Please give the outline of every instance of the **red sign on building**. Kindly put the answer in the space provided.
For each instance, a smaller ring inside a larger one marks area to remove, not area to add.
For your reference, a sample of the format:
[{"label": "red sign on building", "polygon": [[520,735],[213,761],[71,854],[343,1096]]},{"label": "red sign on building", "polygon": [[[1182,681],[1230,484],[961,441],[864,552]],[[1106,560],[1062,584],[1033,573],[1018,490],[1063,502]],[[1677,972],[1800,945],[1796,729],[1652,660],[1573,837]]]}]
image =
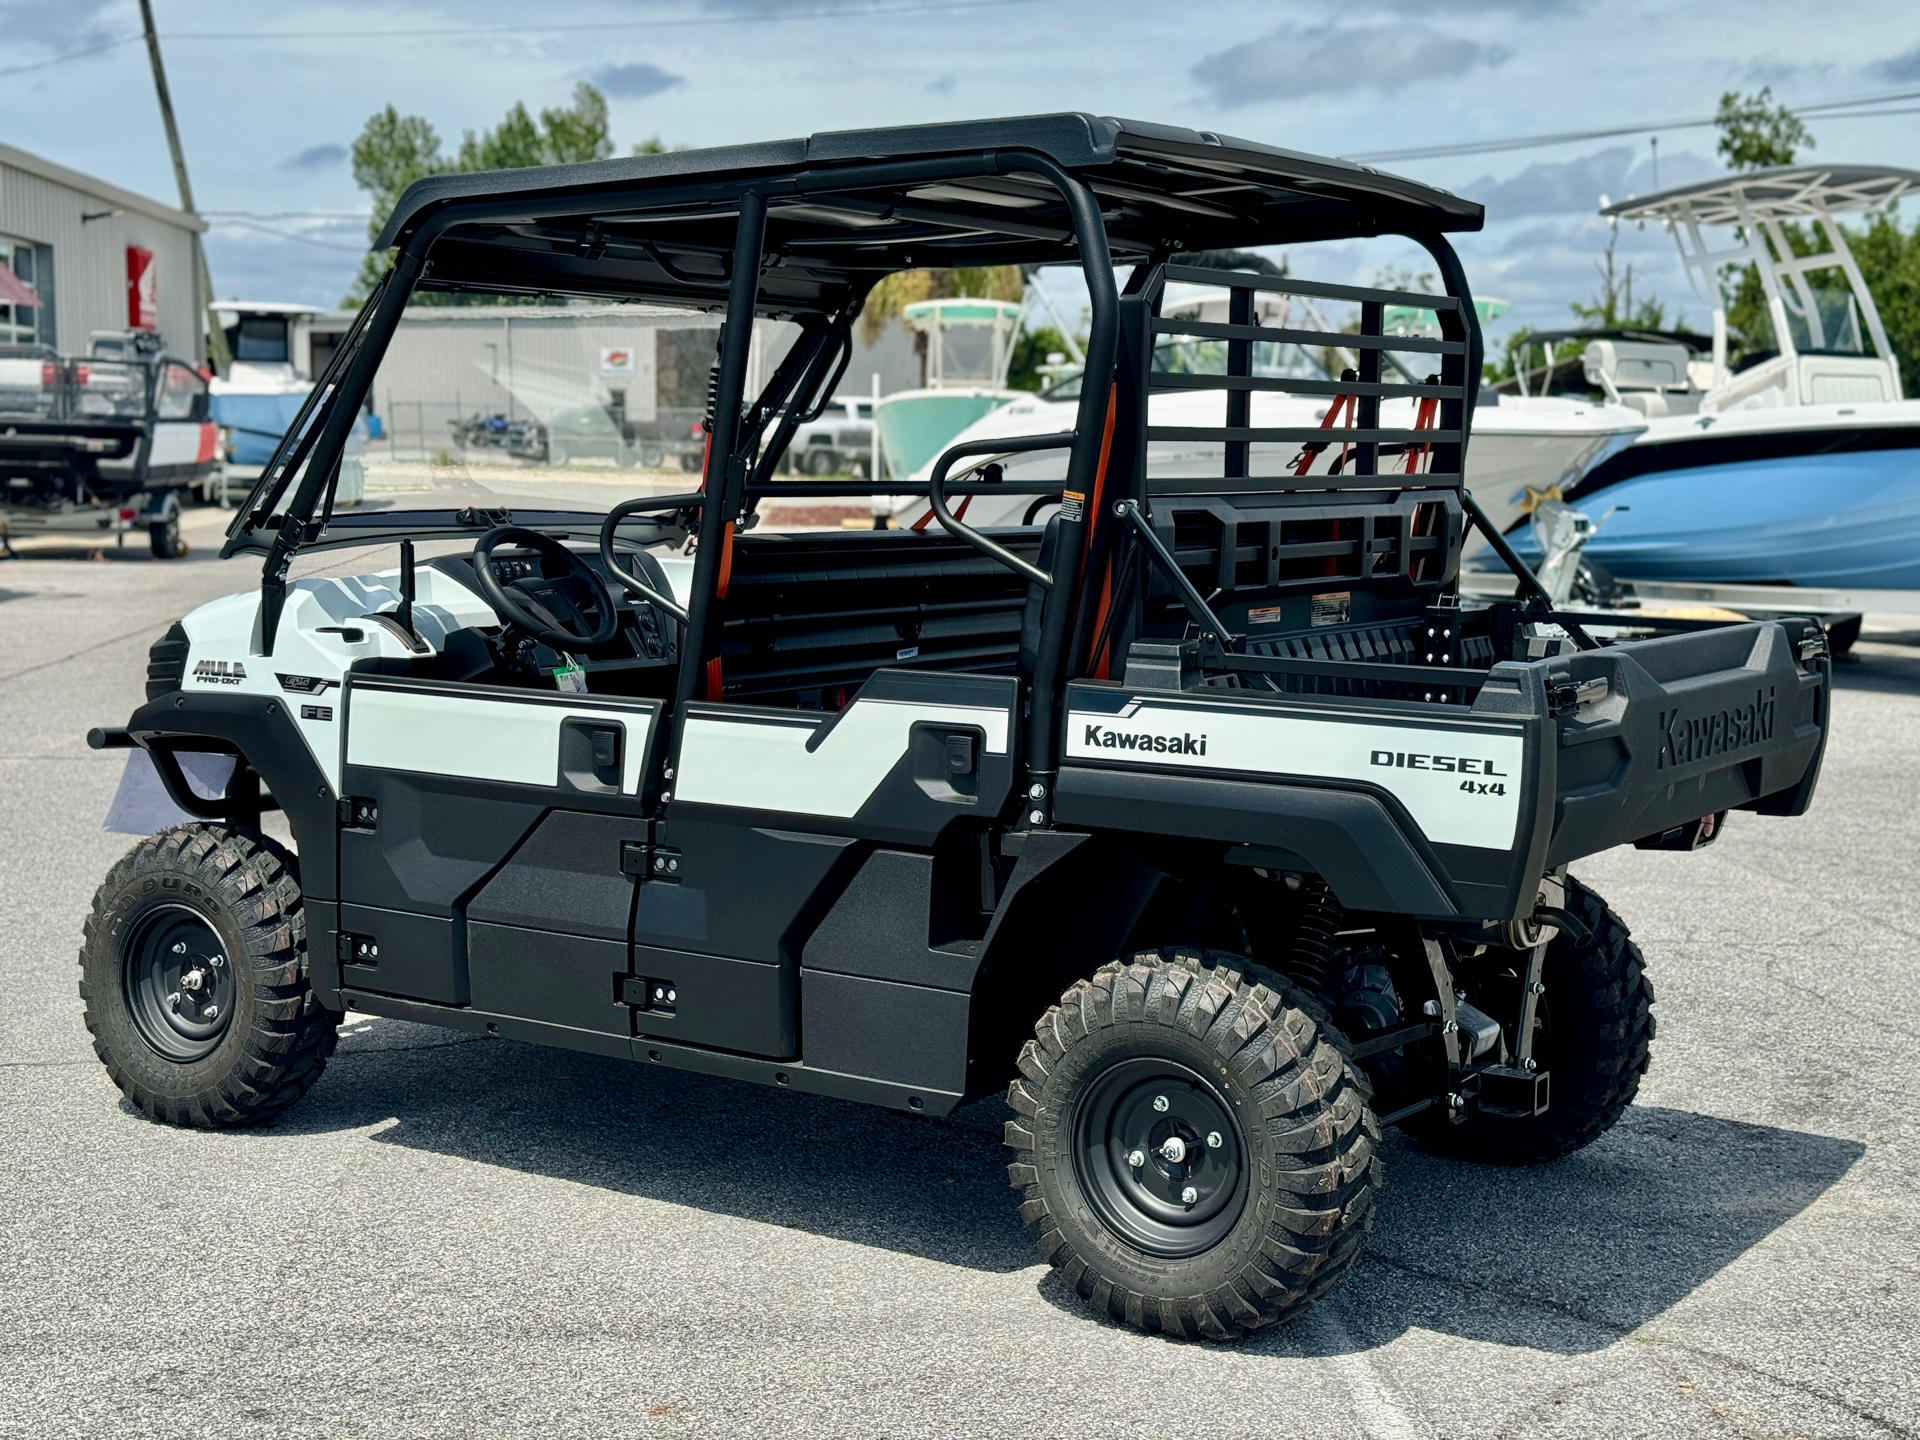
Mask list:
[{"label": "red sign on building", "polygon": [[139,246],[128,246],[126,250],[127,292],[127,323],[130,329],[156,331],[158,326],[157,275],[153,252]]}]

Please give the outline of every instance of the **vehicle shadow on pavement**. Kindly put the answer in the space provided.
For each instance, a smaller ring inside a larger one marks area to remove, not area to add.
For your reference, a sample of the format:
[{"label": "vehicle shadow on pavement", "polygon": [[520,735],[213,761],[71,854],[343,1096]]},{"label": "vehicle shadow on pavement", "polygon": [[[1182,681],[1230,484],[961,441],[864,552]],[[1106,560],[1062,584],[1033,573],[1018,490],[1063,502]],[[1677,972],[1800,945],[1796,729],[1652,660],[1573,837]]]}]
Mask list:
[{"label": "vehicle shadow on pavement", "polygon": [[[1004,1181],[1003,1102],[992,1098],[935,1122],[837,1100],[577,1054],[385,1022],[346,1040],[323,1082],[275,1128],[279,1133],[357,1128],[395,1119],[375,1140],[996,1273],[1022,1270],[1038,1261]],[[1387,1182],[1370,1248],[1337,1293],[1341,1325],[1305,1318],[1242,1343],[1296,1355],[1372,1349],[1411,1327],[1569,1355],[1601,1349],[1636,1330],[1758,1247],[1839,1181],[1865,1150],[1860,1142],[1640,1105],[1589,1149],[1534,1169],[1483,1166],[1433,1156],[1394,1131],[1386,1141]],[[1102,1324],[1050,1274],[1040,1291],[1056,1307]]]},{"label": "vehicle shadow on pavement", "polygon": [[605,1058],[382,1021],[363,1037],[346,1037],[321,1083],[274,1127],[281,1134],[363,1127],[395,1117],[373,1140],[818,1234],[983,1271],[1009,1273],[1038,1260],[1006,1184],[1000,1124],[1010,1110],[993,1098],[947,1119],[931,1121],[839,1100]]},{"label": "vehicle shadow on pavement", "polygon": [[[1439,1158],[1396,1134],[1385,1148],[1388,1179],[1371,1245],[1338,1294],[1344,1326],[1316,1327],[1306,1318],[1272,1341],[1256,1336],[1253,1345],[1278,1343],[1290,1353],[1372,1348],[1411,1328],[1568,1355],[1604,1349],[1678,1304],[1724,1269],[1754,1252],[1840,1180],[1866,1148],[1854,1141],[1656,1107],[1636,1106],[1597,1143],[1559,1162],[1529,1169],[1485,1166]],[[1782,1254],[1783,1284],[1795,1261]]]}]

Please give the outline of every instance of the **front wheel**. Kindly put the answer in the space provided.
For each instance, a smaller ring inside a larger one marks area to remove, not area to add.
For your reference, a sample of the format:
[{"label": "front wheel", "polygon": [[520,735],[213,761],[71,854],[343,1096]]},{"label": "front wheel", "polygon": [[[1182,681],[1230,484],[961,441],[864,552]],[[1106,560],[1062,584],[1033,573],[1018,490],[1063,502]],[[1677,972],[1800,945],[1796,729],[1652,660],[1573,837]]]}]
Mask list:
[{"label": "front wheel", "polygon": [[144,840],[119,862],[99,890],[82,935],[80,993],[96,1053],[127,1098],[151,1119],[200,1128],[231,1128],[269,1120],[311,1088],[334,1049],[338,1016],[319,1005],[308,984],[302,895],[285,851],[263,836],[224,825],[184,825]]},{"label": "front wheel", "polygon": [[1327,1292],[1357,1253],[1371,1224],[1383,1170],[1376,1155],[1380,1134],[1356,1071],[1280,983],[1235,957],[1182,949],[1140,953],[1077,983],[1046,1013],[1021,1053],[1008,1101],[1019,1117],[1006,1125],[1010,1182],[1021,1197],[1021,1214],[1065,1284],[1098,1309],[1137,1328],[1188,1337],[1229,1338],[1271,1323]]}]

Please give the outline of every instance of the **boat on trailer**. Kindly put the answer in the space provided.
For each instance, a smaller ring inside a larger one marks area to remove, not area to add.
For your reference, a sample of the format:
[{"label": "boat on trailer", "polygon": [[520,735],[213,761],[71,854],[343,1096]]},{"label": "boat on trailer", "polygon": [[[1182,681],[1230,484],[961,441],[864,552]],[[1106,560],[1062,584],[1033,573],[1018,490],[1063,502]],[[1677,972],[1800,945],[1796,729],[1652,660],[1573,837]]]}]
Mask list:
[{"label": "boat on trailer", "polygon": [[[1920,188],[1920,172],[1892,166],[1797,166],[1733,175],[1607,206],[1602,213],[1615,222],[1658,223],[1674,235],[1695,294],[1713,313],[1705,356],[1677,340],[1593,340],[1582,354],[1585,377],[1606,396],[1648,411],[1647,428],[1629,446],[1590,465],[1557,493],[1586,511],[1615,513],[1586,543],[1587,563],[1644,597],[1797,612],[1920,611],[1920,401],[1905,397],[1898,363],[1874,301],[1836,216],[1885,208]],[[1752,266],[1765,296],[1775,350],[1730,366],[1724,279]],[[1514,537],[1522,555],[1538,551],[1525,536]]]}]

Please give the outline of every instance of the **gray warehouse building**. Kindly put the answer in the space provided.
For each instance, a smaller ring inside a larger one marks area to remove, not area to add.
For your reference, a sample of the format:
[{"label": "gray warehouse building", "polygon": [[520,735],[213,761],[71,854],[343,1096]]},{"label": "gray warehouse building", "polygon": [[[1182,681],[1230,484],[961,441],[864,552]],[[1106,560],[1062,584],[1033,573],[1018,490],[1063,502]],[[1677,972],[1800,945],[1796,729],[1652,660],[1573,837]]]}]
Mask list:
[{"label": "gray warehouse building", "polygon": [[193,245],[195,233],[207,228],[200,218],[0,143],[0,343],[47,344],[66,353],[84,354],[94,331],[150,330],[160,335],[165,351],[198,365],[204,357],[203,303]]}]

